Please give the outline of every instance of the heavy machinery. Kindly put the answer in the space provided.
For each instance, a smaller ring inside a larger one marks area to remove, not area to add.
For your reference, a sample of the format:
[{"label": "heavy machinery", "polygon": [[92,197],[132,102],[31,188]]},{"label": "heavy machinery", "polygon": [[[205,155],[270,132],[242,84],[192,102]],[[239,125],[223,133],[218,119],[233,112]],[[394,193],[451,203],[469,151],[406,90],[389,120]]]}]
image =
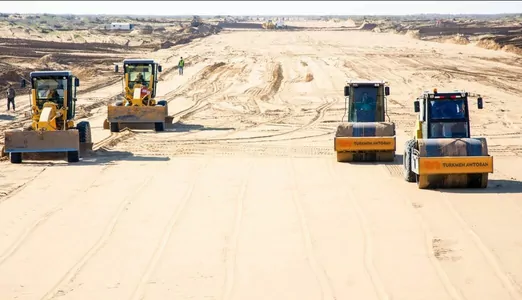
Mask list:
[{"label": "heavy machinery", "polygon": [[[78,162],[81,155],[88,151],[92,150],[91,128],[89,122],[85,121],[80,122],[75,126],[74,120],[76,107],[76,94],[80,81],[69,71],[39,71],[30,73],[31,95],[31,126],[25,129],[5,131],[4,153],[9,153],[11,163],[21,163],[24,154],[32,153],[34,159],[43,159],[55,152],[65,153],[67,162]],[[26,85],[26,81],[24,78],[21,83],[23,89]]]},{"label": "heavy machinery", "polygon": [[201,25],[202,21],[200,17],[198,16],[193,16],[193,19],[191,21],[191,27],[199,27]]},{"label": "heavy machinery", "polygon": [[[414,111],[419,114],[413,139],[406,141],[403,159],[405,181],[416,182],[420,189],[445,188],[486,188],[488,183],[488,174],[493,172],[493,158],[488,153],[486,138],[470,138],[470,131],[468,100],[469,94],[463,91],[445,92],[439,93],[436,88],[432,92],[426,91],[414,101]],[[479,96],[477,100],[478,109],[483,109],[483,99]]]},{"label": "heavy machinery", "polygon": [[386,102],[386,96],[390,95],[390,90],[385,81],[349,81],[344,89],[345,102],[347,105],[343,119],[347,116],[347,122],[342,121],[338,126],[334,139],[334,148],[336,152],[338,162],[379,162],[394,161],[396,148],[395,127],[394,123],[385,121],[387,107]]},{"label": "heavy machinery", "polygon": [[275,23],[271,20],[269,20],[261,25],[265,29],[285,29],[288,27],[282,22],[284,21],[280,20]]},{"label": "heavy machinery", "polygon": [[265,29],[275,29],[275,25],[272,20],[268,20],[268,21],[263,23],[262,26]]},{"label": "heavy machinery", "polygon": [[[163,100],[157,101],[155,99],[157,90],[158,78],[158,73],[163,70],[160,64],[151,59],[127,59],[123,61],[123,90],[124,100],[120,101],[108,106],[108,116],[103,125],[104,129],[110,129],[111,132],[119,132],[122,126],[134,129],[144,129],[149,128],[153,123],[155,131],[165,131],[165,124],[172,120],[168,115],[168,110],[167,101]],[[114,72],[118,73],[119,67],[116,63]]]}]

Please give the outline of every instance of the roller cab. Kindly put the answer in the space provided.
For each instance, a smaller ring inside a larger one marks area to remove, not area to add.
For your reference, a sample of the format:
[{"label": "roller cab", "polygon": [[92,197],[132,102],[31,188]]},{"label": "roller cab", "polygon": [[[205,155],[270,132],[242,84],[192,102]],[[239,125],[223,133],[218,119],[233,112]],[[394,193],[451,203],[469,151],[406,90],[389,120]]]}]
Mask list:
[{"label": "roller cab", "polygon": [[368,162],[387,161],[393,161],[395,157],[396,144],[395,133],[395,125],[391,122],[385,122],[386,103],[386,96],[389,95],[389,89],[384,81],[350,81],[345,88],[344,94],[347,100],[347,106],[345,114],[349,120],[338,125],[334,140],[334,149],[336,152],[338,162],[366,161]]}]

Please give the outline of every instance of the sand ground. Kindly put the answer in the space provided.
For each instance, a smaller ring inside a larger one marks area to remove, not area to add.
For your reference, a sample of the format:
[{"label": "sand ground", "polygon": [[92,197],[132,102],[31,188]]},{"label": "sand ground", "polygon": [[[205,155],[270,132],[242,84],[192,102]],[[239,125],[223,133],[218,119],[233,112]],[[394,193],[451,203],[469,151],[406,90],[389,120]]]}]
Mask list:
[{"label": "sand ground", "polygon": [[[517,105],[522,89],[518,80],[522,74],[516,55],[469,46],[425,42],[398,35],[354,32],[242,32],[226,33],[149,54],[164,66],[159,93],[167,101],[177,123],[165,133],[138,131],[121,133],[118,141],[100,148],[97,155],[70,166],[63,162],[28,162],[21,165],[0,164],[0,299],[251,299],[318,299],[485,300],[522,299],[522,149],[521,145],[522,107]],[[424,191],[402,180],[402,151],[415,119],[412,102],[422,90],[462,89],[485,97],[484,111],[471,106],[473,135],[488,137],[489,149],[495,160],[495,171],[486,190]],[[389,116],[398,126],[397,162],[388,164],[343,164],[335,162],[332,136],[344,110],[343,87],[347,79],[382,79],[390,82]],[[121,82],[82,95],[78,104],[90,104],[119,95]],[[96,143],[111,135],[101,127],[107,109],[103,106],[88,110]],[[180,55],[192,63],[181,78],[174,69]],[[3,120],[0,127],[14,121]]]}]

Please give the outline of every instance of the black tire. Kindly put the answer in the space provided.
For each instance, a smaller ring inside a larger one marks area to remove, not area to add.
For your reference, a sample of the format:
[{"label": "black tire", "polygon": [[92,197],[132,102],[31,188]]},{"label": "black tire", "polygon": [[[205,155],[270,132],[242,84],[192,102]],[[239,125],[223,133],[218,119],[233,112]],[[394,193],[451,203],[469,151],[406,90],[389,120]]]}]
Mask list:
[{"label": "black tire", "polygon": [[22,163],[22,153],[10,153],[10,162],[14,164],[18,164]]},{"label": "black tire", "polygon": [[116,132],[114,133],[120,132],[119,124],[117,122],[114,122],[110,123],[110,132]]},{"label": "black tire", "polygon": [[163,132],[165,129],[165,123],[161,122],[159,122],[154,124],[155,130],[157,132]]},{"label": "black tire", "polygon": [[68,151],[66,154],[68,163],[72,163],[79,162],[79,151]]},{"label": "black tire", "polygon": [[415,144],[415,140],[411,139],[413,140],[408,140],[405,144],[404,148],[403,165],[403,173],[404,179],[408,182],[416,182],[416,174],[412,171],[411,162],[412,151],[414,148]]},{"label": "black tire", "polygon": [[77,124],[77,128],[79,132],[79,139],[80,143],[92,143],[92,138],[90,124],[88,121],[82,121]]},{"label": "black tire", "polygon": [[165,100],[161,100],[157,102],[157,106],[161,106],[166,107],[166,115],[168,115],[168,102]]}]

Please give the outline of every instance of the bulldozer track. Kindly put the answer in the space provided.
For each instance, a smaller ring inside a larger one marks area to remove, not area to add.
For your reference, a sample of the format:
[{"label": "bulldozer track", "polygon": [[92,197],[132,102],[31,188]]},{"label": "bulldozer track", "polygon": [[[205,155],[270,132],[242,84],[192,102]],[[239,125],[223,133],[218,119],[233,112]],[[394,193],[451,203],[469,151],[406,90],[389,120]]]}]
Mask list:
[{"label": "bulldozer track", "polygon": [[[266,135],[249,137],[227,138],[215,138],[203,139],[183,140],[179,140],[176,142],[185,142],[183,143],[192,142],[199,142],[208,141],[212,142],[219,141],[227,141],[231,142],[235,141],[258,142],[253,140],[265,139],[268,138],[282,136],[294,133],[315,125],[318,122],[323,118],[326,111],[333,105],[337,103],[337,101],[327,102],[316,108],[316,115],[309,122],[294,129],[284,132]],[[284,119],[293,117],[295,116],[289,116],[281,118]],[[273,120],[266,123],[274,122]],[[243,130],[251,129],[252,128],[247,128]],[[256,125],[252,127],[259,126],[259,125]],[[229,133],[231,134],[235,132]]]}]

